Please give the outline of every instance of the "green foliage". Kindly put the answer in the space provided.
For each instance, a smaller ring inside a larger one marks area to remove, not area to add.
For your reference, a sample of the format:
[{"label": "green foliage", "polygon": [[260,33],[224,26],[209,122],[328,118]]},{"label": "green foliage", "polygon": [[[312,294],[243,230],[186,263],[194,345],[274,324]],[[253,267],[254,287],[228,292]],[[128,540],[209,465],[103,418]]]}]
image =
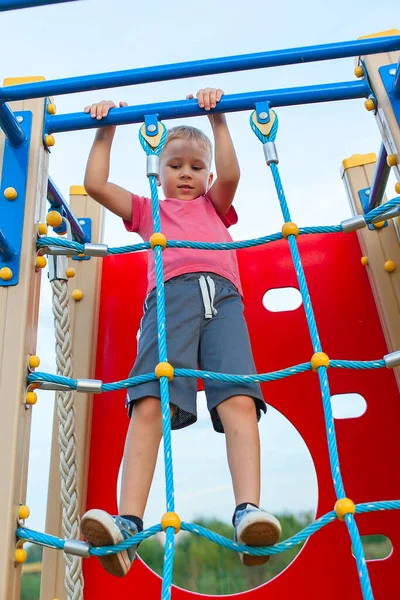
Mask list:
[{"label": "green foliage", "polygon": [[41,573],[35,573],[33,574],[23,574],[21,582],[21,591],[20,600],[39,600],[40,594],[40,581]]}]

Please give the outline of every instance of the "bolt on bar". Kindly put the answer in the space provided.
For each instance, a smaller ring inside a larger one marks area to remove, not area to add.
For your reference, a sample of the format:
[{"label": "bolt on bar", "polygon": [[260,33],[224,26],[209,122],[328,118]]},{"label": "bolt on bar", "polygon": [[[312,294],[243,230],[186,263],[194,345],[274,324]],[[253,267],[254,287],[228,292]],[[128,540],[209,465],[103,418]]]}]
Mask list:
[{"label": "bolt on bar", "polygon": [[127,70],[123,71],[81,76],[50,81],[42,81],[28,84],[11,86],[0,88],[0,100],[10,101],[82,92],[92,90],[133,85],[214,74],[271,67],[342,58],[400,50],[400,36],[389,36],[289,49],[278,50],[235,56],[209,59]]},{"label": "bolt on bar", "polygon": [[[256,102],[268,101],[271,107],[276,107],[368,97],[370,90],[366,79],[352,82],[336,83],[275,90],[270,90],[230,95],[224,95],[212,112],[217,113],[235,112],[253,110]],[[108,116],[100,121],[83,112],[52,116],[46,120],[46,133],[53,133],[102,127],[113,125],[119,125],[143,122],[146,114],[157,114],[160,120],[201,116],[207,115],[204,109],[200,109],[196,100],[179,100],[170,102],[134,106],[111,109]]]},{"label": "bolt on bar", "polygon": [[8,241],[5,235],[1,229],[0,230],[0,260],[3,262],[7,262],[13,259],[16,255],[16,253]]},{"label": "bolt on bar", "polygon": [[53,180],[49,176],[48,180],[47,199],[51,204],[53,206],[51,207],[62,208],[65,214],[65,216],[69,222],[71,226],[71,230],[73,235],[78,242],[83,244],[89,241],[86,236],[83,230],[76,217],[67,203],[61,193],[56,186]]},{"label": "bolt on bar", "polygon": [[19,147],[27,140],[20,124],[12,111],[6,103],[0,101],[0,126],[7,138],[12,147]]},{"label": "bolt on bar", "polygon": [[370,190],[370,194],[368,198],[368,202],[366,207],[365,214],[372,210],[374,208],[382,203],[386,188],[390,172],[390,168],[387,163],[387,150],[382,142],[380,149]]},{"label": "bolt on bar", "polygon": [[392,92],[395,97],[395,98],[400,99],[400,59],[399,59],[396,70],[393,83]]},{"label": "bolt on bar", "polygon": [[73,1],[74,0],[0,0],[0,12],[5,11],[25,8],[62,3]]}]

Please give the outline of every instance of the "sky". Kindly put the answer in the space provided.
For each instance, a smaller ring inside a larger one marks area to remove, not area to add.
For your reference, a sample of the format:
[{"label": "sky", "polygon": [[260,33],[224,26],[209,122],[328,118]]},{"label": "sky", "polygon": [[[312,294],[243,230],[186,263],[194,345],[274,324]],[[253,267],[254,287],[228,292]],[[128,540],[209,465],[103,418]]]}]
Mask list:
[{"label": "sky", "polygon": [[[393,17],[398,11],[398,0],[385,0],[367,5],[362,0],[325,2],[318,0],[288,1],[283,5],[253,0],[249,11],[242,3],[222,0],[206,5],[192,0],[138,3],[127,0],[112,3],[101,0],[83,0],[54,6],[2,13],[1,56],[1,77],[39,75],[52,79],[213,57],[225,56],[355,39],[360,36],[397,27]],[[279,141],[280,168],[293,219],[299,226],[336,224],[352,215],[340,176],[341,161],[355,153],[379,152],[380,137],[372,115],[364,109],[362,99],[343,102],[279,109],[280,126]],[[55,97],[58,114],[82,111],[85,105],[104,99],[125,100],[131,105],[180,99],[204,86],[222,87],[226,93],[233,93],[353,80],[354,58],[333,61],[266,69]],[[213,435],[204,404],[200,404],[199,423],[174,437],[176,497],[183,518],[188,522],[200,515],[230,520],[233,502],[223,436]],[[273,512],[316,510],[318,490],[313,462],[303,439],[283,415],[271,409],[260,427],[262,450],[263,505]],[[240,163],[242,175],[235,202],[240,222],[229,230],[234,239],[246,239],[279,231],[282,223],[281,213],[263,156],[248,125],[248,113],[229,114],[228,120]],[[44,530],[45,509],[53,407],[51,392],[39,392],[39,401],[33,410],[33,420],[28,498],[32,513],[29,524],[33,529]],[[51,153],[50,175],[66,198],[71,185],[81,185],[94,131],[56,134],[56,144]],[[144,154],[137,140],[138,125],[130,125],[117,129],[112,156],[110,180],[141,194],[148,194]],[[38,353],[42,360],[41,370],[55,373],[54,342],[49,285],[44,274],[41,303]],[[162,512],[163,487],[162,464],[159,460],[146,516],[146,525],[157,523]],[[110,246],[136,243],[137,235],[126,232],[118,217],[107,214],[104,241]],[[206,117],[198,117],[193,124],[211,133]],[[338,413],[343,418],[350,410],[348,405]],[[362,408],[362,398],[353,398]]]}]

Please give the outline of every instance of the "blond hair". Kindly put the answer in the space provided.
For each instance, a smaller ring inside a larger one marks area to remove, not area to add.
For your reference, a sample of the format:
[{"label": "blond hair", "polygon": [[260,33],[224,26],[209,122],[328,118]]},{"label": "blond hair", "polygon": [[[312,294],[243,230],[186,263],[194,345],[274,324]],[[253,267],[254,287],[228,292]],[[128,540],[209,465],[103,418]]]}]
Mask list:
[{"label": "blond hair", "polygon": [[177,126],[168,130],[167,138],[163,150],[167,147],[168,143],[175,139],[183,139],[191,142],[195,142],[199,144],[205,148],[208,152],[210,156],[210,162],[211,164],[213,153],[212,144],[210,140],[206,134],[201,130],[191,126]]}]

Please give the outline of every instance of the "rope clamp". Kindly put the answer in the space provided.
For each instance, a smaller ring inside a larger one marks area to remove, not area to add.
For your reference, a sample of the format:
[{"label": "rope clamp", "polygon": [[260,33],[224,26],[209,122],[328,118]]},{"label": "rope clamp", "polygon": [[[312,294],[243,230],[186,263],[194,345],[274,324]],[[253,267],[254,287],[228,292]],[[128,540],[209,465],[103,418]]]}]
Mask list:
[{"label": "rope clamp", "polygon": [[104,244],[86,243],[84,245],[84,255],[87,256],[98,257],[102,257],[107,256],[108,252],[108,245]]},{"label": "rope clamp", "polygon": [[263,124],[269,123],[271,121],[270,108],[270,103],[268,102],[259,102],[255,103],[255,109],[258,123]]},{"label": "rope clamp", "polygon": [[347,233],[351,232],[364,228],[366,225],[366,223],[364,215],[357,215],[353,217],[348,219],[341,222],[342,232]]},{"label": "rope clamp", "polygon": [[159,174],[159,168],[160,160],[158,155],[154,154],[151,154],[146,156],[146,173],[147,177],[154,176],[158,176]]},{"label": "rope clamp", "polygon": [[264,155],[265,157],[266,163],[269,167],[272,163],[276,164],[279,164],[279,160],[276,147],[275,142],[267,142],[263,144]]},{"label": "rope clamp", "polygon": [[398,350],[390,353],[384,356],[383,359],[387,368],[392,368],[400,365],[400,350]]},{"label": "rope clamp", "polygon": [[[50,282],[57,280],[68,281],[68,278],[66,274],[66,271],[68,267],[68,260],[67,255],[51,255],[48,265],[48,277]],[[63,216],[63,221],[66,227],[67,235],[67,240],[72,242],[72,235],[71,226],[68,220]],[[69,251],[69,255],[71,254]]]},{"label": "rope clamp", "polygon": [[65,554],[68,554],[81,557],[86,558],[90,557],[90,545],[86,542],[78,540],[72,539],[66,539],[63,550]]},{"label": "rope clamp", "polygon": [[97,394],[102,392],[102,387],[103,383],[101,380],[83,379],[77,379],[76,391],[83,393],[90,393]]}]

